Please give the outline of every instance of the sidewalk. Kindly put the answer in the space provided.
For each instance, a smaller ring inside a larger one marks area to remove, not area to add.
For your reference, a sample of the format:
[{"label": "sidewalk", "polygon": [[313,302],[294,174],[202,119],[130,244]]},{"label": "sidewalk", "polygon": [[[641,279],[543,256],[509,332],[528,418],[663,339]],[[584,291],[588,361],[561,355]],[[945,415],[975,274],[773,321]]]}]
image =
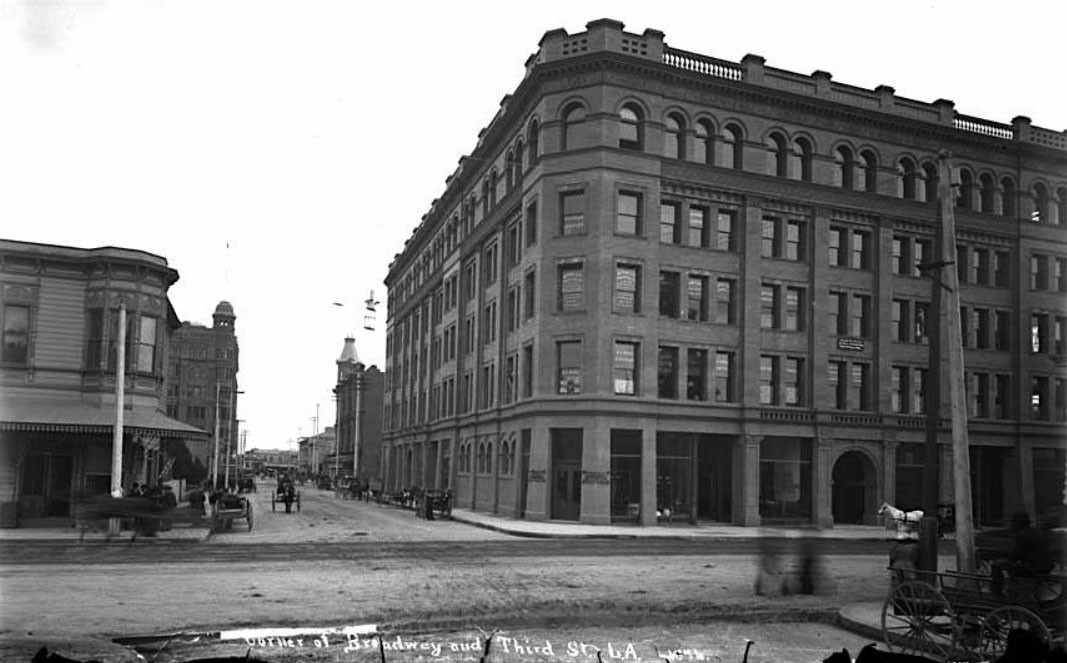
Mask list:
[{"label": "sidewalk", "polygon": [[615,539],[655,538],[674,539],[747,539],[767,537],[795,538],[814,537],[825,539],[871,540],[880,541],[886,538],[885,527],[849,525],[825,529],[789,527],[743,527],[718,523],[703,523],[692,525],[683,522],[651,526],[629,525],[591,525],[568,521],[531,521],[499,516],[463,509],[453,509],[452,518],[456,521],[516,536],[534,538],[582,538]]}]

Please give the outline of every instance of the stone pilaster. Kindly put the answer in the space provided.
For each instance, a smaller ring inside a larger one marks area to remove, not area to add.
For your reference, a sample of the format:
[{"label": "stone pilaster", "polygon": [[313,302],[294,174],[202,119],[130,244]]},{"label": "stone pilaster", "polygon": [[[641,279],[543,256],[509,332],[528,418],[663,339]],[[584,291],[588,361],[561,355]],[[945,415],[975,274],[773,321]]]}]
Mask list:
[{"label": "stone pilaster", "polygon": [[813,461],[811,470],[813,474],[812,480],[813,520],[816,527],[823,528],[833,528],[832,505],[832,450],[833,442],[832,438],[816,437],[813,441]]},{"label": "stone pilaster", "polygon": [[581,489],[580,522],[587,524],[611,524],[610,503],[611,431],[606,421],[594,420],[591,426],[586,428],[583,436],[582,455],[582,485]]},{"label": "stone pilaster", "polygon": [[642,525],[649,526],[658,524],[657,513],[657,497],[656,492],[657,484],[656,480],[657,476],[656,467],[657,461],[656,426],[654,420],[641,420],[642,439],[641,470],[641,502],[640,521]]},{"label": "stone pilaster", "polygon": [[759,526],[761,522],[759,511],[759,464],[761,436],[751,435],[741,435],[735,442],[733,499],[734,523],[748,527]]},{"label": "stone pilaster", "polygon": [[541,420],[537,420],[531,432],[531,445],[530,460],[527,477],[527,493],[526,518],[530,520],[544,520],[548,519],[550,494],[548,488],[548,482],[550,470],[550,448],[551,444],[549,427]]}]

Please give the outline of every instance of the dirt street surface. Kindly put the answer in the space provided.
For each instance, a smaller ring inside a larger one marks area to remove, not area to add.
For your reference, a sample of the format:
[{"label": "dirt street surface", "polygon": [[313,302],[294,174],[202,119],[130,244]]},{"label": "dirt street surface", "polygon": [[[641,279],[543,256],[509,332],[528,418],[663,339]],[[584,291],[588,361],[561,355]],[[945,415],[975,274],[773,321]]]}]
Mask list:
[{"label": "dirt street surface", "polygon": [[[622,542],[575,542],[583,554],[567,554],[567,541],[554,541],[540,553],[508,554],[510,536],[454,522],[421,520],[409,511],[338,499],[328,492],[302,488],[301,513],[271,512],[269,487],[253,496],[256,521],[251,533],[243,522],[203,543],[176,545],[161,541],[78,546],[76,541],[34,559],[0,560],[0,636],[10,640],[51,635],[117,637],[180,632],[201,633],[200,639],[270,660],[381,660],[366,647],[314,647],[314,635],[301,648],[276,641],[214,641],[220,631],[236,629],[328,628],[371,623],[397,647],[386,660],[478,660],[470,646],[483,632],[503,631],[490,660],[596,660],[594,649],[567,647],[571,641],[596,644],[604,660],[657,660],[654,648],[692,650],[690,660],[740,660],[745,640],[756,640],[749,661],[820,661],[832,649],[848,646],[854,653],[864,640],[826,625],[844,602],[880,600],[886,592],[885,553],[826,556],[817,595],[757,596],[752,592],[757,559],[751,554],[688,554],[683,541],[673,554],[640,554],[640,542],[629,542],[624,555],[611,550]],[[165,648],[163,640],[144,644],[158,661],[191,659],[177,639]],[[390,555],[361,555],[351,551],[372,551],[379,545],[389,549]],[[261,560],[256,554],[259,546],[275,551]],[[449,552],[437,559],[431,540]],[[293,556],[279,554],[285,543],[293,543]],[[298,551],[318,548],[324,554],[301,556]],[[451,651],[451,643],[466,643],[468,650]],[[661,549],[667,542],[649,542],[649,550]],[[94,561],[81,563],[78,550]]]}]

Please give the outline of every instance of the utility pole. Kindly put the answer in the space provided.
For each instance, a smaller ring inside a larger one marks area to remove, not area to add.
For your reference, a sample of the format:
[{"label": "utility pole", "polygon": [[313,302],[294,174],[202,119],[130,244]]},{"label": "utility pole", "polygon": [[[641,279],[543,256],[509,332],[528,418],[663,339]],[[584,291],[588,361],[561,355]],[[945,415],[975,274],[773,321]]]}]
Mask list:
[{"label": "utility pole", "polygon": [[116,348],[116,372],[115,376],[116,402],[116,416],[113,439],[111,478],[111,495],[115,498],[122,497],[123,444],[124,432],[125,371],[126,319],[127,315],[125,303],[121,302],[118,312],[118,340]]},{"label": "utility pole", "polygon": [[943,149],[938,158],[939,178],[938,189],[941,216],[940,233],[942,248],[940,261],[953,267],[942,271],[945,287],[941,293],[941,302],[944,307],[943,316],[948,356],[949,398],[952,438],[956,546],[957,550],[957,570],[966,573],[975,572],[973,516],[970,474],[968,424],[965,384],[965,372],[960,309],[958,268],[955,264],[957,253],[954,215],[955,199],[952,180],[951,153]]}]

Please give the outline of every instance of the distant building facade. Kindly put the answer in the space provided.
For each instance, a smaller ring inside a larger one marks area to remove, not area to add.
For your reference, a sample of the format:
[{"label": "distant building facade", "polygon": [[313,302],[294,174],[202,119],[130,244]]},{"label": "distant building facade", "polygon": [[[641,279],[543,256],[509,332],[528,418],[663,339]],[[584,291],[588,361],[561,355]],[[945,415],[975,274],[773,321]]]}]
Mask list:
[{"label": "distant building facade", "polygon": [[380,480],[382,476],[380,463],[382,438],[383,375],[375,365],[367,368],[358,358],[353,337],[345,338],[341,356],[337,360],[337,383],[334,389],[336,400],[336,427],[339,456],[336,460],[337,474],[341,476],[356,476],[369,480]]},{"label": "distant building facade", "polygon": [[239,390],[237,376],[239,369],[239,349],[235,326],[236,317],[232,305],[226,301],[221,301],[214,310],[211,328],[186,321],[173,333],[171,354],[167,366],[166,410],[168,415],[209,432],[211,437],[190,445],[190,452],[210,471],[214,454],[214,435],[218,421],[219,459],[219,475],[224,477],[226,449],[234,456],[238,450],[238,416]]},{"label": "distant building facade", "polygon": [[321,432],[311,436],[298,438],[298,465],[301,473],[310,476],[333,475],[336,438],[334,426],[328,426]]},{"label": "distant building facade", "polygon": [[271,449],[251,449],[244,452],[241,461],[243,470],[255,473],[265,473],[270,471],[295,473],[298,466],[298,453],[294,451]]},{"label": "distant building facade", "polygon": [[116,405],[120,307],[126,308],[124,427],[121,487],[127,490],[133,482],[154,484],[167,477],[168,459],[160,447],[172,440],[204,440],[206,432],[165,415],[163,408],[164,369],[167,364],[171,334],[179,325],[167,292],[179,277],[163,257],[132,249],[112,247],[89,249],[0,240],[0,328],[3,334],[0,362],[0,517],[5,527],[49,517],[70,518],[72,501],[76,496],[109,494],[111,485],[113,437],[117,418]]},{"label": "distant building facade", "polygon": [[[937,230],[938,154],[950,150],[958,183],[954,208],[968,393],[971,479],[976,523],[995,526],[1020,507],[1034,516],[1062,502],[1067,445],[1067,133],[1034,127],[1025,116],[1006,124],[961,115],[948,100],[925,103],[899,97],[886,85],[870,91],[835,82],[829,73],[799,74],[769,67],[758,55],[731,62],[670,47],[659,30],[627,33],[617,21],[599,20],[580,33],[547,32],[526,71],[389,268],[383,472],[388,486],[453,487],[459,506],[529,518],[655,524],[664,514],[750,526],[765,523],[873,523],[881,501],[919,507],[924,459],[925,392],[936,370],[927,364],[932,280],[927,276]],[[941,501],[952,499],[952,454],[946,414],[942,416],[938,457]]]}]

